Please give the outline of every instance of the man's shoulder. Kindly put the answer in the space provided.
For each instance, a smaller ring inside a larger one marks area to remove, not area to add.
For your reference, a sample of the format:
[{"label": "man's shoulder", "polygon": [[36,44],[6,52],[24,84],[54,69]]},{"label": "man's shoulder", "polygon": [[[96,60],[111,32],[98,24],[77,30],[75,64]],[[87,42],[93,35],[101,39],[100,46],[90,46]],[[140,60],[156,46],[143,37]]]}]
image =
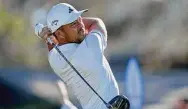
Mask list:
[{"label": "man's shoulder", "polygon": [[[71,43],[67,44],[59,46],[58,45],[58,49],[62,52],[61,53],[67,57],[68,57],[73,54],[76,50],[79,44]],[[55,61],[56,59],[56,61],[60,59],[60,56],[62,59],[62,57],[58,51],[54,48],[49,52],[48,57],[50,62],[51,61]]]}]

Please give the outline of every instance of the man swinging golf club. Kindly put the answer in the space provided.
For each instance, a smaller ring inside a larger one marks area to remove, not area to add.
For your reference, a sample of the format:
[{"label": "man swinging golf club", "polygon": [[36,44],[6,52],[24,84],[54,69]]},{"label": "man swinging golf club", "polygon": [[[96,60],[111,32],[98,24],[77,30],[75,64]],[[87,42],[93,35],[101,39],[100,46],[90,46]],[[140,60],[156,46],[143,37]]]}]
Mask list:
[{"label": "man swinging golf club", "polygon": [[101,19],[97,18],[85,17],[81,17],[81,14],[88,10],[77,11],[74,7],[69,4],[65,3],[61,3],[56,5],[51,8],[47,15],[47,24],[48,25],[44,26],[40,24],[36,24],[35,31],[36,35],[45,40],[47,43],[49,51],[48,59],[51,66],[55,73],[66,83],[67,87],[71,87],[75,95],[81,104],[84,109],[129,109],[129,102],[127,98],[123,95],[119,95],[119,91],[118,86],[110,67],[108,62],[104,55],[104,51],[107,45],[107,32],[104,24]]}]

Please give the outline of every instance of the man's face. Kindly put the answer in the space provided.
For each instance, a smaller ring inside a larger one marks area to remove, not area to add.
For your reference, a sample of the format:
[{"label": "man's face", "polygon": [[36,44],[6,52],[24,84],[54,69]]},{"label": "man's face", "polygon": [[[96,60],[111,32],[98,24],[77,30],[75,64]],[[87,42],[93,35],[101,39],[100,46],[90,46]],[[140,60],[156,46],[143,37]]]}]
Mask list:
[{"label": "man's face", "polygon": [[[64,32],[65,36],[64,36],[66,40],[67,43],[73,42],[76,43],[80,43],[84,40],[86,33],[84,24],[81,17],[80,16],[77,20],[69,24],[65,25],[61,28],[61,31]],[[61,36],[56,36],[59,37],[60,37]],[[59,39],[61,38],[57,38]]]}]

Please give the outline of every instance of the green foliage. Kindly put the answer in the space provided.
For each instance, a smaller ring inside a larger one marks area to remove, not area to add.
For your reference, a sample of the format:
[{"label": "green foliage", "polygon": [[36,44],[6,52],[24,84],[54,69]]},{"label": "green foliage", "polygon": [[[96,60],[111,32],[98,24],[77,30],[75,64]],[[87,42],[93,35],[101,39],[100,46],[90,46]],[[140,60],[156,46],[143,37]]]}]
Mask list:
[{"label": "green foliage", "polygon": [[[30,67],[34,67],[38,66],[42,67],[46,67],[47,64],[45,64],[42,66],[40,65],[43,65],[43,63],[47,63],[47,61],[47,53],[45,58],[43,53],[44,53],[41,49],[39,50],[36,48],[40,48],[41,44],[39,44],[39,40],[35,37],[34,36],[34,32],[29,23],[23,16],[17,13],[9,12],[7,10],[0,6],[0,14],[1,18],[0,23],[0,39],[1,37],[0,44],[0,53],[4,53],[0,55],[0,60],[2,60],[0,63],[0,67],[3,67],[11,65],[13,66],[16,65],[21,65],[23,64]],[[43,47],[45,50],[47,49]]]}]

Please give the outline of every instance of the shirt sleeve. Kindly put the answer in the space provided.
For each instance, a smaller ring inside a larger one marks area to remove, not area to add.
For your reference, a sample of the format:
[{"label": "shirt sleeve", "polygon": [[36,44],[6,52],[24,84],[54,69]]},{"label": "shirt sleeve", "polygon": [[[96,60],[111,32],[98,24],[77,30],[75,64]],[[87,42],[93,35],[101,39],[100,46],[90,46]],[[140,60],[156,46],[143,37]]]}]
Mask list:
[{"label": "shirt sleeve", "polygon": [[104,48],[105,49],[107,44],[103,34],[101,32],[97,31],[91,31],[85,39],[86,45],[89,50],[91,50],[92,54],[96,57],[94,58],[100,62],[102,62],[104,52]]},{"label": "shirt sleeve", "polygon": [[[98,30],[93,30],[88,34],[87,38],[88,37],[86,41],[88,42],[86,43],[93,43],[91,42],[95,43],[94,42],[98,43],[101,50],[104,51],[106,49],[107,45],[107,35],[105,38],[105,35]],[[91,37],[95,36],[94,37],[96,38],[89,38]]]}]

